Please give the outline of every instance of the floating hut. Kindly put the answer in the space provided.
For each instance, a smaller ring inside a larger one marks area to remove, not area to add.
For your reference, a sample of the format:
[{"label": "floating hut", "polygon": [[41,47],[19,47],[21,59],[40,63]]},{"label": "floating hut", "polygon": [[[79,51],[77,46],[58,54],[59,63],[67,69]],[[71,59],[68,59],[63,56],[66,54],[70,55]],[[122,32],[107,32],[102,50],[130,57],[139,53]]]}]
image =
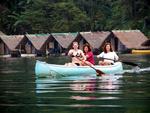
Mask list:
[{"label": "floating hut", "polygon": [[53,40],[54,41],[50,43],[53,43],[53,49],[54,49],[53,53],[57,54],[58,53],[65,53],[69,50],[68,49],[69,46],[76,37],[77,35],[77,33],[52,33]]},{"label": "floating hut", "polygon": [[114,46],[115,44],[115,50],[120,52],[129,51],[133,49],[139,49],[143,48],[142,43],[146,41],[148,38],[139,30],[113,30],[112,32],[114,36],[115,37],[111,38],[111,42],[112,42]]},{"label": "floating hut", "polygon": [[132,50],[150,50],[150,41],[141,31],[137,30],[113,30],[112,32],[108,31],[87,32],[65,33],[61,33],[41,34],[36,34],[16,35],[12,35],[8,36],[1,32],[0,33],[0,55],[6,55],[11,54],[12,56],[16,56],[20,54],[28,54],[40,56],[44,56],[47,54],[63,54],[68,52],[68,50],[72,48],[72,42],[77,41],[79,44],[80,49],[83,49],[83,45],[86,43],[90,44],[94,53],[95,54],[99,54],[100,50],[102,50],[102,48],[105,42],[111,42],[114,47],[114,50],[120,52],[128,52]]},{"label": "floating hut", "polygon": [[147,40],[141,44],[142,46],[142,48],[140,49],[134,49],[132,50],[132,54],[150,54],[150,39]]},{"label": "floating hut", "polygon": [[11,35],[9,36],[5,35],[1,35],[0,38],[1,38],[0,43],[0,47],[2,51],[1,50],[1,54],[5,55],[10,54],[11,54],[12,57],[20,57],[21,55],[20,51],[21,49],[21,43],[24,38],[24,35]]},{"label": "floating hut", "polygon": [[27,34],[25,35],[27,39],[27,41],[25,45],[25,49],[27,54],[36,54],[36,56],[45,56],[46,55],[47,45],[49,41],[50,34]]},{"label": "floating hut", "polygon": [[[77,41],[78,42],[81,49],[83,49],[83,45],[86,43],[87,43],[92,47],[94,54],[98,54],[99,53],[99,49],[101,49],[104,43],[110,40],[110,34],[111,34],[108,30],[107,32],[101,31],[103,32],[80,32],[74,40],[75,41]],[[71,42],[70,49],[72,47],[72,43]]]}]

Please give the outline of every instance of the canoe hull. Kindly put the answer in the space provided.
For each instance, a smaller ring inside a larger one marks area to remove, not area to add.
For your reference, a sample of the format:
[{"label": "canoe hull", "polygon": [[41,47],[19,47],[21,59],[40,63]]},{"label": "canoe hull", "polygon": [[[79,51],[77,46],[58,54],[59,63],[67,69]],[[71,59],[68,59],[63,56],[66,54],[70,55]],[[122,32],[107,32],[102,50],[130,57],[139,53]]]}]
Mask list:
[{"label": "canoe hull", "polygon": [[[72,66],[72,67],[61,65],[49,64],[45,62],[37,61],[36,60],[35,73],[37,77],[43,77],[51,75],[60,75],[64,76],[79,75],[89,75],[93,74],[96,75],[96,71],[90,67],[88,66]],[[120,73],[123,71],[122,64],[121,62],[117,62],[113,65],[107,66],[93,66],[97,69],[98,69],[107,74],[111,74]]]}]

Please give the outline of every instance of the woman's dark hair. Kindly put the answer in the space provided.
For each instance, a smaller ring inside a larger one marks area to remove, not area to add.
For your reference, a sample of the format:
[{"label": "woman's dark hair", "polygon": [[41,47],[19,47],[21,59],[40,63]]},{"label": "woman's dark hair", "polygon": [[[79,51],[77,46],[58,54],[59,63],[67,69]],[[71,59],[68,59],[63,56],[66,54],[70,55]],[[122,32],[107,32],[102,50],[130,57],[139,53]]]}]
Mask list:
[{"label": "woman's dark hair", "polygon": [[109,42],[105,43],[104,48],[103,46],[103,50],[106,54],[107,53],[106,46],[109,45],[110,46],[110,50],[112,53],[113,49],[111,43],[107,43]]},{"label": "woman's dark hair", "polygon": [[87,42],[86,45],[85,43],[83,47],[83,51],[85,54],[84,48],[87,47],[88,48],[88,52],[92,51],[91,50],[91,48],[89,44]]}]

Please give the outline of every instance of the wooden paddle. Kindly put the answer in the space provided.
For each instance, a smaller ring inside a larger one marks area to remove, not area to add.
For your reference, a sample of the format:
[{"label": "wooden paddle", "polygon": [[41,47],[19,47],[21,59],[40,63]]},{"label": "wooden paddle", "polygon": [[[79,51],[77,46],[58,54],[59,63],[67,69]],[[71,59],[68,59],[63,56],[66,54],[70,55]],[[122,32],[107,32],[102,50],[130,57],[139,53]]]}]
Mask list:
[{"label": "wooden paddle", "polygon": [[[98,77],[99,76],[103,76],[101,75],[106,74],[100,70],[97,69],[85,62],[84,63],[96,71]],[[82,61],[84,61],[79,58],[79,57],[72,55],[71,56],[71,57],[75,57],[79,60]]]},{"label": "wooden paddle", "polygon": [[100,70],[97,69],[90,65],[85,62],[84,63],[95,70],[97,74],[97,76],[103,76],[101,75],[106,74]]},{"label": "wooden paddle", "polygon": [[100,57],[101,59],[105,59],[114,61],[115,62],[119,61],[125,64],[133,66],[138,66],[138,64],[131,62],[126,61],[118,60],[117,61],[112,59]]}]

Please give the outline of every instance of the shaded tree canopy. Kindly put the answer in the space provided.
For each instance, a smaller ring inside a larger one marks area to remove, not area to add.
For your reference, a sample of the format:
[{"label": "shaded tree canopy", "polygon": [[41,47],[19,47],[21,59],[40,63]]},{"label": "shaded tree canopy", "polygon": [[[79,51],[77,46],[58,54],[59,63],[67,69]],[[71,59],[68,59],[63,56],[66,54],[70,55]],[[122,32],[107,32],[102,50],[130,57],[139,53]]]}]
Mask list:
[{"label": "shaded tree canopy", "polygon": [[40,33],[63,32],[70,32],[91,31],[111,30],[116,29],[138,29],[145,33],[148,36],[150,36],[150,1],[146,0],[0,0],[0,30],[7,34],[25,34],[26,32],[31,33]]}]

